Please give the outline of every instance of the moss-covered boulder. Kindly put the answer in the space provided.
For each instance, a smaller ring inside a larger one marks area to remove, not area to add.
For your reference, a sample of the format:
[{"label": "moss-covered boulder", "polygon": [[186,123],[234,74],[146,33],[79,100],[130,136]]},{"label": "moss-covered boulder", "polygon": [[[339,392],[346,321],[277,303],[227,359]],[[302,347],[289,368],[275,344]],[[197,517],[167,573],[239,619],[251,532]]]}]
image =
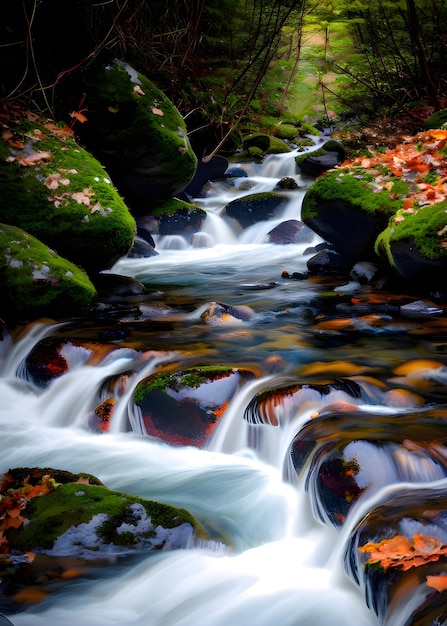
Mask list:
[{"label": "moss-covered boulder", "polygon": [[255,374],[248,369],[212,365],[194,367],[182,370],[155,373],[142,380],[136,387],[134,393],[134,401],[144,429],[149,435],[175,446],[190,446],[203,447],[209,440],[232,398],[246,382],[255,378]]},{"label": "moss-covered boulder", "polygon": [[289,200],[287,196],[276,192],[261,192],[259,193],[251,194],[237,199],[230,202],[222,209],[221,216],[231,218],[237,221],[243,229],[262,221],[266,221],[276,217],[280,217]]},{"label": "moss-covered boulder", "polygon": [[106,167],[134,215],[143,215],[149,212],[148,208],[174,195],[177,190],[184,188],[194,175],[197,165],[197,158],[190,145],[185,123],[179,112],[166,96],[150,81],[124,62],[117,60],[107,65],[94,66],[86,73],[84,89],[86,94],[87,120],[78,128],[79,136],[87,147]]},{"label": "moss-covered boulder", "polygon": [[155,218],[158,225],[158,234],[163,235],[181,235],[187,238],[200,231],[206,219],[207,215],[205,210],[189,202],[175,198],[171,198],[151,209],[150,214]]},{"label": "moss-covered boulder", "polygon": [[126,255],[132,246],[135,228],[134,220],[103,167],[95,158],[77,144],[70,130],[44,120],[29,112],[11,112],[0,141],[0,221],[19,227],[39,239],[60,254],[90,272],[109,268],[120,257]]},{"label": "moss-covered boulder", "polygon": [[[375,184],[375,177],[370,171],[360,168],[329,170],[314,182],[306,193],[302,205],[302,221],[325,240],[332,244],[335,250],[351,263],[375,257],[374,245],[377,237],[387,225],[389,219],[403,205],[399,193],[409,189],[398,177],[391,184],[390,189],[378,189]],[[400,187],[405,186],[405,190]]]},{"label": "moss-covered boulder", "polygon": [[254,133],[245,137],[243,141],[243,149],[247,151],[249,155],[256,157],[271,154],[277,154],[289,152],[291,151],[291,147],[283,140],[275,136],[262,133]]},{"label": "moss-covered boulder", "polygon": [[410,210],[400,209],[391,220],[388,226],[378,237],[376,243],[376,252],[383,257],[405,278],[413,283],[426,288],[437,288],[445,293],[446,289],[445,285],[447,273],[447,200],[438,204],[421,207],[417,209],[413,206]]},{"label": "moss-covered boulder", "polygon": [[204,533],[200,525],[186,510],[108,489],[95,477],[86,473],[77,474],[50,468],[15,468],[6,473],[0,486],[0,541],[3,553],[31,553],[62,557],[70,556],[90,560],[103,558],[109,555],[126,554],[137,552],[191,547],[195,537],[203,537]]},{"label": "moss-covered boulder", "polygon": [[86,315],[96,294],[95,288],[85,272],[24,231],[14,226],[0,224],[0,283],[2,290],[0,309],[0,316],[7,320],[17,318],[22,320],[35,319],[42,316],[60,318]]}]

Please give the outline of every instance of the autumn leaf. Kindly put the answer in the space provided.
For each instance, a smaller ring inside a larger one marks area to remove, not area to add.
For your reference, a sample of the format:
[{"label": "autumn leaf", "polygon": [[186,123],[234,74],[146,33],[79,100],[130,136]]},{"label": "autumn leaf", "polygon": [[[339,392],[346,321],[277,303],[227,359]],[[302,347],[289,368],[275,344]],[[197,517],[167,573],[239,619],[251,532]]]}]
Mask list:
[{"label": "autumn leaf", "polygon": [[25,166],[32,166],[36,165],[40,163],[49,161],[53,156],[51,152],[45,151],[38,151],[31,154],[27,156],[14,156],[12,155],[6,158],[7,162],[12,162],[16,161]]},{"label": "autumn leaf", "polygon": [[442,574],[437,576],[432,576],[428,575],[426,578],[426,585],[435,589],[439,592],[447,590],[447,574]]},{"label": "autumn leaf", "polygon": [[70,184],[70,180],[67,178],[63,178],[59,171],[50,175],[44,180],[44,184],[50,189],[57,189],[61,185],[66,186]]},{"label": "autumn leaf", "polygon": [[145,92],[143,91],[139,85],[135,85],[133,89],[133,90],[137,95],[141,96],[145,96]]},{"label": "autumn leaf", "polygon": [[371,542],[359,547],[359,551],[371,554],[365,564],[379,564],[385,571],[392,567],[401,569],[405,571],[413,567],[417,567],[426,563],[436,561],[442,557],[447,556],[447,548],[438,537],[427,535],[421,533],[417,533],[411,538],[400,535],[396,535],[389,539],[384,539],[377,543]]},{"label": "autumn leaf", "polygon": [[89,477],[80,476],[76,482],[76,484],[79,484],[90,485],[89,478]]},{"label": "autumn leaf", "polygon": [[161,109],[154,107],[152,107],[152,111],[155,115],[162,116],[164,115],[163,111]]},{"label": "autumn leaf", "polygon": [[88,188],[83,188],[85,189],[81,192],[77,192],[72,194],[72,196],[76,201],[79,204],[83,204],[86,206],[90,206],[91,202],[91,197],[94,195],[92,191]]},{"label": "autumn leaf", "polygon": [[74,111],[70,113],[70,115],[71,117],[82,123],[86,122],[88,119],[82,112],[78,111]]}]

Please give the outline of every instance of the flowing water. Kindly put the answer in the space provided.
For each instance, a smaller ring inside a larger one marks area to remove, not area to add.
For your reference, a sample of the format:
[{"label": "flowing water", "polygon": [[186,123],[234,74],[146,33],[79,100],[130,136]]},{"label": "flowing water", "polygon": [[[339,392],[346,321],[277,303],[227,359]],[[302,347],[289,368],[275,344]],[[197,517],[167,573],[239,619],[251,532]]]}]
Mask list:
[{"label": "flowing water", "polygon": [[[375,409],[375,415],[391,417],[403,413],[406,398],[388,401],[389,382],[400,365],[413,360],[438,359],[438,377],[426,377],[440,404],[446,379],[441,362],[447,339],[438,318],[421,323],[386,311],[376,315],[352,316],[352,294],[347,296],[335,280],[311,277],[307,280],[283,279],[281,271],[306,273],[306,263],[319,237],[288,245],[265,243],[266,234],[281,220],[298,219],[307,181],[296,175],[293,154],[269,158],[261,165],[245,164],[249,177],[212,184],[197,202],[209,212],[204,232],[188,242],[180,237],[165,237],[157,241],[158,256],[142,259],[122,258],[111,271],[138,279],[150,288],[136,315],[132,305],[96,323],[82,319],[56,324],[43,320],[2,341],[0,371],[1,473],[13,467],[49,467],[94,474],[110,488],[186,508],[206,526],[229,538],[229,548],[219,543],[145,555],[123,562],[118,559],[54,589],[39,603],[21,606],[17,614],[4,609],[14,626],[339,626],[373,626],[380,621],[367,604],[364,591],[345,571],[345,549],[354,528],[376,502],[383,502],[390,484],[426,482],[443,489],[445,473],[414,468],[401,477],[392,470],[391,453],[356,450],[363,466],[375,475],[375,487],[351,509],[341,529],[325,522],[315,513],[319,500],[291,464],[291,444],[297,432],[327,403],[346,399],[346,394],[336,390],[325,397],[318,393],[283,409],[277,425],[246,420],[246,408],[257,392],[294,380],[343,376],[373,376],[383,384],[379,388],[366,379],[367,398],[357,410]],[[231,401],[209,443],[203,449],[171,446],[146,435],[129,406],[135,384],[164,362],[180,360],[254,368],[257,379],[246,384]],[[24,359],[42,339],[53,336],[87,338],[114,337],[120,352],[93,365],[73,356],[69,371],[42,390],[22,375]],[[303,188],[289,193],[290,202],[280,220],[262,222],[242,232],[219,216],[221,208],[230,200],[248,193],[273,189],[279,178],[293,175]],[[100,401],[104,382],[131,370],[128,386],[119,398],[108,434],[91,433],[87,416]],[[207,324],[200,315],[214,301],[251,307],[255,314],[247,321],[232,318]],[[423,375],[414,372],[406,388],[416,393]],[[369,286],[357,286],[355,298],[372,297]],[[329,323],[339,318],[355,320],[342,327]],[[136,355],[146,353],[143,363]]]}]

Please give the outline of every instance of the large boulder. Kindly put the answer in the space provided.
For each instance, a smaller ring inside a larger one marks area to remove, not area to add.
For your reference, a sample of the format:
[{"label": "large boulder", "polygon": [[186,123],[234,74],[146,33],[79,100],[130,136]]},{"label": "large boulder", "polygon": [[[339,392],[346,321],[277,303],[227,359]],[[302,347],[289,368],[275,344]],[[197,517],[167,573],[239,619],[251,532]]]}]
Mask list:
[{"label": "large boulder", "polygon": [[85,272],[24,231],[14,226],[0,224],[0,282],[2,289],[0,310],[2,318],[27,320],[45,316],[54,318],[86,315],[96,294],[95,288]]},{"label": "large boulder", "polygon": [[192,203],[176,198],[170,198],[151,209],[150,213],[153,218],[152,234],[169,235],[181,235],[188,239],[195,233],[200,231],[207,217],[206,211]]},{"label": "large boulder", "polygon": [[124,62],[116,60],[108,65],[93,66],[85,75],[85,84],[87,119],[78,129],[80,138],[92,153],[104,164],[134,215],[143,215],[148,213],[151,206],[169,198],[178,190],[183,189],[193,177],[197,166],[197,158],[190,145],[185,123],[179,112],[166,96],[150,81]]},{"label": "large boulder", "polygon": [[399,210],[391,220],[388,226],[378,237],[376,244],[377,253],[383,255],[397,272],[410,282],[426,289],[437,288],[445,291],[445,278],[447,274],[447,200],[438,204],[425,206],[418,209],[412,208],[410,212],[406,210]]},{"label": "large boulder", "polygon": [[[387,225],[389,219],[402,205],[401,201],[392,197],[387,189],[377,191],[374,187],[374,176],[362,168],[329,171],[315,181],[306,193],[302,205],[302,221],[325,240],[332,244],[333,248],[347,260],[353,263],[375,257],[374,247],[377,236]],[[396,180],[396,190],[400,183]]]},{"label": "large boulder", "polygon": [[89,272],[107,269],[119,258],[127,254],[133,243],[135,222],[104,168],[95,158],[77,144],[70,130],[29,112],[13,111],[5,122],[0,145],[0,221],[19,227],[37,238],[60,254]]},{"label": "large boulder", "polygon": [[326,171],[342,163],[346,157],[344,146],[339,142],[333,139],[329,139],[323,146],[312,152],[300,155],[295,158],[296,165],[302,174],[316,178]]}]

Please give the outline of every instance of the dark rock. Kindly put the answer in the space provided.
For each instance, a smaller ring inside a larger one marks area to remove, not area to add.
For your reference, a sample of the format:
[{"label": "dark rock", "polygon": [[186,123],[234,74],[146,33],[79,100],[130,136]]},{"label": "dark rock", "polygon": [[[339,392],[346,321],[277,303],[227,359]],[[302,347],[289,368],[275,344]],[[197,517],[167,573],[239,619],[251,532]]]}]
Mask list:
[{"label": "dark rock", "polygon": [[314,178],[342,163],[346,157],[345,151],[343,145],[339,142],[335,140],[329,140],[320,148],[308,156],[302,155],[296,158],[297,166],[301,173]]},{"label": "dark rock", "polygon": [[344,257],[335,251],[330,249],[323,249],[307,261],[307,267],[309,271],[315,274],[326,275],[344,275],[349,272],[350,267],[351,267]]},{"label": "dark rock", "polygon": [[314,237],[314,233],[299,220],[290,219],[283,222],[270,231],[269,232],[266,237],[268,242],[280,245],[303,243],[307,241],[311,241]]},{"label": "dark rock", "polygon": [[225,206],[220,215],[227,216],[236,220],[240,224],[242,228],[246,228],[261,221],[265,221],[280,216],[282,211],[288,202],[288,198],[277,193],[273,192],[266,192],[249,195],[232,201]]},{"label": "dark rock", "polygon": [[146,215],[150,207],[169,198],[179,189],[183,188],[193,178],[197,165],[197,158],[190,145],[184,120],[178,111],[165,95],[150,81],[124,62],[117,60],[105,66],[92,64],[84,73],[85,81],[86,105],[88,109],[88,121],[81,125],[79,132],[82,141],[89,149],[107,168],[114,182],[134,215]]},{"label": "dark rock", "polygon": [[228,160],[220,155],[214,155],[209,161],[199,160],[194,176],[187,186],[173,194],[178,198],[190,201],[199,196],[203,188],[208,181],[212,181],[224,178],[226,172],[228,167]]},{"label": "dark rock", "polygon": [[159,254],[150,243],[149,243],[143,238],[137,235],[136,235],[134,239],[134,243],[131,250],[128,254],[128,258],[148,258]]}]

